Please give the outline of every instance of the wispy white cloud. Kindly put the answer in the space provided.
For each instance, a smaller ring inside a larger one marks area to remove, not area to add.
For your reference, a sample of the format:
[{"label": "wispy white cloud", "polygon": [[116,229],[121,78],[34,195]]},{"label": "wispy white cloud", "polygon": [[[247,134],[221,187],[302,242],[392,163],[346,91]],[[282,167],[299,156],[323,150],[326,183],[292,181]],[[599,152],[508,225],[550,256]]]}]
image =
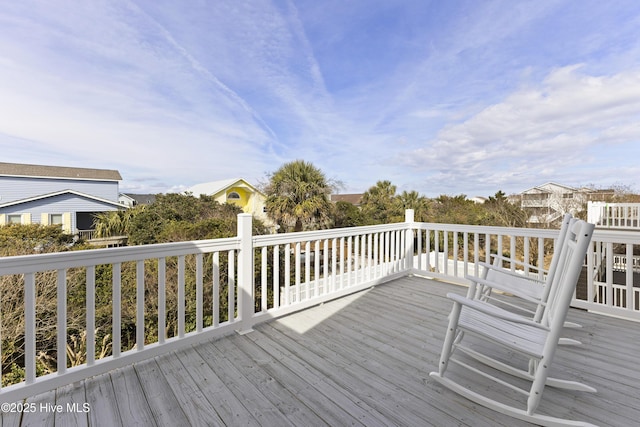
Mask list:
[{"label": "wispy white cloud", "polygon": [[[500,103],[488,107],[463,123],[447,126],[438,133],[436,139],[427,141],[424,147],[413,151],[406,156],[408,164],[427,175],[429,181],[439,188],[467,188],[485,192],[494,188],[507,186],[511,190],[546,178],[567,179],[569,184],[581,184],[595,182],[605,183],[611,179],[611,169],[638,170],[635,159],[640,155],[640,128],[636,123],[640,107],[640,70],[630,71],[608,76],[593,76],[582,73],[577,65],[554,70],[538,87],[530,87],[513,93]],[[608,168],[611,161],[618,163],[614,168]],[[637,179],[638,175],[631,174],[628,178]],[[626,178],[619,175],[618,180]]]}]

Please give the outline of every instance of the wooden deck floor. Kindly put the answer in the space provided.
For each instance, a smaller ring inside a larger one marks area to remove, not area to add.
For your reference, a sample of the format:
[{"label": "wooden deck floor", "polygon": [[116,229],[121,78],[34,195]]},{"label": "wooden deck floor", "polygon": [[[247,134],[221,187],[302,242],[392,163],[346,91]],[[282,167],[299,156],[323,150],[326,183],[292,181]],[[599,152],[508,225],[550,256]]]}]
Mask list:
[{"label": "wooden deck floor", "polygon": [[[427,373],[435,369],[451,304],[444,296],[448,292],[465,293],[464,288],[415,277],[407,277],[366,291],[257,326],[254,331],[245,335],[232,335],[133,365],[29,399],[41,408],[63,405],[60,414],[46,409],[21,415],[3,414],[1,426],[60,426],[73,425],[108,426],[152,425],[171,426],[196,425],[332,426],[353,425],[380,426],[519,426],[528,425],[474,404],[431,381]],[[556,376],[578,379],[596,387],[598,394],[560,391],[547,388],[540,409],[544,413],[589,421],[604,426],[636,426],[640,417],[640,373],[638,367],[640,344],[640,325],[625,321],[572,310],[568,318],[583,325],[584,329],[568,331],[567,335],[582,340],[581,347],[563,347],[558,354],[554,371]],[[78,412],[68,411],[67,403],[77,405]],[[485,387],[488,394],[494,392],[493,387]],[[85,402],[90,411],[83,412]]]}]

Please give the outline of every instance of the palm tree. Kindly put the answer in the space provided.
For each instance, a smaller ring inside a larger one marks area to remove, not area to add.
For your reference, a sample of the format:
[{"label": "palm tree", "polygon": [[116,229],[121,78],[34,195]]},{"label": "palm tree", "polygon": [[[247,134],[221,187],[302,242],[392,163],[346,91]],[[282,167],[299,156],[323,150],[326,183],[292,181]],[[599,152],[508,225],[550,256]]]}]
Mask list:
[{"label": "palm tree", "polygon": [[378,181],[375,186],[368,189],[363,195],[361,205],[361,209],[367,220],[374,224],[380,224],[397,221],[402,221],[402,213],[396,198],[396,186],[392,185],[390,181],[385,180],[383,181]]},{"label": "palm tree", "polygon": [[94,220],[93,224],[95,229],[95,236],[99,238],[119,236],[127,235],[129,230],[132,218],[136,209],[132,208],[127,210],[101,212],[94,215]]},{"label": "palm tree", "polygon": [[302,160],[297,160],[285,164],[272,174],[265,190],[267,196],[266,203],[267,214],[280,226],[281,231],[287,231],[292,228],[296,231],[315,228],[327,228],[332,208],[329,197],[334,186],[321,171],[310,163]]},{"label": "palm tree", "polygon": [[415,220],[419,222],[426,222],[428,217],[429,204],[427,198],[421,195],[417,191],[403,191],[397,198],[398,203],[403,210],[409,209],[413,209],[415,214]]}]

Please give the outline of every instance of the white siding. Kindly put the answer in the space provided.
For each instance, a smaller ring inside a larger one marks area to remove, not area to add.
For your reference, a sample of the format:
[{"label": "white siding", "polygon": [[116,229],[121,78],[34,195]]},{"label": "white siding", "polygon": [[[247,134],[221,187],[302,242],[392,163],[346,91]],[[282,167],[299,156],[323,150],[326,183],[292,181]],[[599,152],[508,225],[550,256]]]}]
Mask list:
[{"label": "white siding", "polygon": [[42,178],[20,177],[0,177],[0,204],[8,203],[12,201],[25,199],[64,190],[73,190],[100,198],[106,199],[111,201],[118,202],[119,194],[117,181],[97,181]]}]

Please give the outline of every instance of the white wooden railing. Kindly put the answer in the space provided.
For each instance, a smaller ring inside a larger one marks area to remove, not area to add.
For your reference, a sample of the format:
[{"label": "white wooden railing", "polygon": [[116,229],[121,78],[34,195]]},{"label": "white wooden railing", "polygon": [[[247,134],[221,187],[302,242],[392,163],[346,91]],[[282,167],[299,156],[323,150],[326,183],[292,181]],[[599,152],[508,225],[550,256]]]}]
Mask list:
[{"label": "white wooden railing", "polygon": [[[245,334],[256,323],[351,293],[405,275],[409,268],[406,255],[407,235],[412,231],[403,223],[366,227],[261,236],[251,236],[251,215],[242,213],[238,218],[238,236],[233,238],[0,258],[0,278],[10,278],[19,283],[24,294],[24,362],[25,382],[0,388],[0,401],[13,401],[170,351],[178,347],[237,331]],[[39,310],[43,302],[42,282],[47,275],[55,277],[53,283],[57,316],[55,323],[57,366],[53,374],[37,376],[37,355],[42,348],[39,323],[46,314]],[[85,290],[86,363],[72,368],[65,352],[69,341],[67,316],[72,276],[77,282],[79,275]],[[108,286],[110,319],[107,328],[112,339],[110,355],[96,359],[98,311],[104,313],[105,307],[97,307],[97,288]],[[124,348],[122,324],[124,312],[135,312],[135,347]],[[176,317],[175,333],[167,332],[168,318]],[[158,324],[153,330],[157,336],[150,336],[149,323]],[[173,305],[169,303],[169,296],[178,294]],[[130,296],[122,293],[133,288]],[[104,284],[105,275],[110,281]]]},{"label": "white wooden railing", "polygon": [[[0,402],[13,401],[191,344],[233,332],[246,333],[257,323],[355,292],[409,274],[418,274],[432,278],[465,284],[465,275],[479,273],[478,262],[487,260],[491,253],[516,254],[531,264],[544,266],[550,259],[557,230],[418,223],[413,222],[413,212],[408,210],[405,223],[295,233],[252,236],[251,215],[238,215],[238,235],[232,238],[0,258],[0,279],[11,278],[21,284],[11,292],[24,293],[24,382],[0,388]],[[623,248],[629,260],[640,245],[640,234],[597,230],[588,256],[584,294],[573,301],[577,307],[640,320],[640,293],[633,286],[633,270],[626,270],[623,283],[614,283],[613,254]],[[39,341],[42,318],[43,277],[52,276],[55,289],[55,352],[59,356],[53,374],[36,375],[37,354],[43,347]],[[83,328],[86,334],[86,360],[79,366],[71,367],[65,351],[70,340],[68,306],[78,302],[72,288],[79,283],[85,295]],[[97,358],[98,332],[98,328],[107,328],[111,339],[111,351]],[[134,334],[136,345],[125,347],[124,332]],[[124,331],[125,313],[135,313],[133,323]],[[599,264],[605,265],[604,280],[594,273]],[[109,296],[108,307],[99,305],[105,294]],[[1,299],[10,290],[2,289]],[[504,265],[514,271],[516,265]]]},{"label": "white wooden railing", "polygon": [[587,220],[600,228],[609,228],[635,230],[640,231],[640,203],[617,203],[595,202],[589,201],[587,209]]}]

